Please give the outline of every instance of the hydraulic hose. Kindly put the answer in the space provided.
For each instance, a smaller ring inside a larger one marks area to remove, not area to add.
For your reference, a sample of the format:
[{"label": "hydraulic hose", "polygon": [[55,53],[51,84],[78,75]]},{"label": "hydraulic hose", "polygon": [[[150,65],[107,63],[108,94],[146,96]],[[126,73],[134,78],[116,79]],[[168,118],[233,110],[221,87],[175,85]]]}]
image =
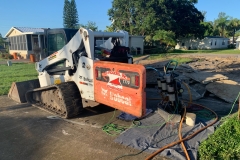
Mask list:
[{"label": "hydraulic hose", "polygon": [[198,130],[192,134],[184,138],[177,141],[171,143],[161,148],[147,157],[145,160],[150,160],[156,156],[156,155],[164,150],[173,146],[175,146],[175,145],[190,139],[205,129],[217,122],[218,118],[218,115],[212,110],[211,109],[201,105],[193,103],[190,103],[196,105],[197,105],[206,109],[210,111],[215,114],[215,118],[216,116],[215,120],[206,126]]},{"label": "hydraulic hose", "polygon": [[[184,112],[180,122],[178,136],[179,134],[179,140],[182,140],[182,133],[181,134],[182,128],[182,124],[184,119],[186,115],[186,107],[184,107]],[[183,141],[181,143],[181,144],[184,152],[187,159],[188,160],[190,160],[188,153]]]},{"label": "hydraulic hose", "polygon": [[192,94],[188,85],[184,82],[181,82],[184,84],[188,91],[189,97],[189,103],[192,103]]}]

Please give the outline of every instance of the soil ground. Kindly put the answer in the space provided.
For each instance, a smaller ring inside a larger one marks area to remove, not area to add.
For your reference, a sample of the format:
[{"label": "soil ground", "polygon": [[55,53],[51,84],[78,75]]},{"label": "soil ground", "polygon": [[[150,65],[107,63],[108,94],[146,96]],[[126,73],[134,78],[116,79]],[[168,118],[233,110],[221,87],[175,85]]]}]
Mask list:
[{"label": "soil ground", "polygon": [[[78,117],[69,120],[65,120],[55,117],[49,113],[27,104],[19,104],[11,100],[6,96],[0,96],[0,159],[8,160],[13,159],[35,160],[44,159],[65,159],[88,160],[115,159],[120,156],[127,154],[137,154],[134,156],[121,158],[121,160],[127,159],[130,160],[140,160],[145,158],[150,154],[145,152],[138,154],[141,151],[113,142],[116,137],[107,134],[101,130],[102,126],[110,121],[115,111],[109,107],[103,106],[96,107],[86,111]],[[235,81],[240,82],[240,55],[220,55],[206,54],[194,55],[189,54],[180,56],[193,57],[194,61],[188,64],[195,69],[220,73]],[[225,116],[230,110],[232,105],[221,100],[213,96],[207,96],[195,102],[207,106],[215,111],[221,116]],[[139,63],[149,66],[163,66],[168,61],[154,61],[144,60]],[[157,92],[153,89],[146,93],[148,98],[158,96]],[[130,126],[131,122],[126,122],[113,118],[114,123],[118,123],[126,126]],[[147,107],[156,107],[158,102],[159,101],[147,101]],[[154,159],[166,159],[162,157],[157,157]],[[117,115],[121,112],[117,111],[115,115]],[[236,106],[233,111],[236,112]]]}]

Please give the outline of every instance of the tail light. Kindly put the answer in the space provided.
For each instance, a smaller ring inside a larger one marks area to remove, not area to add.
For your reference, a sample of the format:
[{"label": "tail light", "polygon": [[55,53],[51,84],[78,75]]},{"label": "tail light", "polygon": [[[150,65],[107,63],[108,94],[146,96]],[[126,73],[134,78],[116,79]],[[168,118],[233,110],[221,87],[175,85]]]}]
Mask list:
[{"label": "tail light", "polygon": [[139,76],[137,75],[135,75],[135,86],[138,86],[139,88]]},{"label": "tail light", "polygon": [[98,78],[98,71],[99,70],[95,69],[95,77]]},{"label": "tail light", "polygon": [[139,83],[140,78],[139,80],[139,75],[132,75],[130,79],[131,83],[130,81],[132,87],[133,86],[139,87],[140,81]]},{"label": "tail light", "polygon": [[95,71],[95,75],[97,79],[100,79],[102,75],[101,74],[101,70],[98,70],[96,67]]}]

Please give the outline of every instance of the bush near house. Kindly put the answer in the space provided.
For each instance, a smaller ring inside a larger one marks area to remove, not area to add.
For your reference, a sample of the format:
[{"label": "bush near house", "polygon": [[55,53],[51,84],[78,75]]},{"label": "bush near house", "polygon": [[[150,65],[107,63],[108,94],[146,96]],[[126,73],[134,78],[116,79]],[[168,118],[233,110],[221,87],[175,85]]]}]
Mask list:
[{"label": "bush near house", "polygon": [[13,59],[13,55],[12,55],[8,53],[1,53],[0,51],[0,58],[3,59]]},{"label": "bush near house", "polygon": [[235,49],[236,47],[236,45],[234,44],[229,44],[228,47],[228,49]]}]

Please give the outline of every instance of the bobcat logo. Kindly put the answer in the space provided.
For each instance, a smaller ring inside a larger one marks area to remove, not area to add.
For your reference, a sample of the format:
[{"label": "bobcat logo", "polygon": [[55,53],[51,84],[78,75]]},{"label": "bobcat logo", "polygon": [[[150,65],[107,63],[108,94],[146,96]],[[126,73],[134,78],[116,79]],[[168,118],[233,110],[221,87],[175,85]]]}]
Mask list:
[{"label": "bobcat logo", "polygon": [[105,99],[108,95],[107,92],[109,91],[107,90],[102,88],[100,89],[102,89],[101,92],[101,93]]}]

